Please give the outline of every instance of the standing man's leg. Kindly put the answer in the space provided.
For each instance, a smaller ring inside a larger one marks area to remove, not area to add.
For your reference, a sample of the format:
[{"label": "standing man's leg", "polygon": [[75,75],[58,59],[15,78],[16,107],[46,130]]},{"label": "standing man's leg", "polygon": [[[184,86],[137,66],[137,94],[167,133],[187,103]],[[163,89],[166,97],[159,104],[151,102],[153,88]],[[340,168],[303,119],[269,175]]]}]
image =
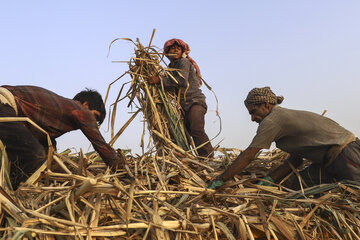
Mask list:
[{"label": "standing man's leg", "polygon": [[[29,176],[36,171],[47,158],[45,149],[39,142],[25,126],[22,122],[0,122],[0,138],[2,142],[5,147],[9,160],[11,163],[10,177],[14,189],[18,188],[19,182],[26,181]],[[0,117],[16,117],[16,114],[13,108],[6,104],[0,104]]]},{"label": "standing man's leg", "polygon": [[199,155],[205,157],[213,157],[214,155],[213,150],[214,152],[214,150],[211,144],[207,135],[204,130],[205,124],[205,118],[206,110],[203,106],[198,104],[195,104],[191,106],[191,108],[185,114],[185,121],[187,129],[192,137],[195,145],[196,147],[206,142],[208,142],[208,143],[204,145],[204,146],[197,150]]}]

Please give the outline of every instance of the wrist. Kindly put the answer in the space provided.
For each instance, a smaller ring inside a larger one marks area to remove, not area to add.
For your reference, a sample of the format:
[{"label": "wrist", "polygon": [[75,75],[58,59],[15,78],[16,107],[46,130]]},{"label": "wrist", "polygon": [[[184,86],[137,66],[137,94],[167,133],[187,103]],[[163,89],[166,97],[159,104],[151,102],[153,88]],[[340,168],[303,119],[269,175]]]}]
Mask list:
[{"label": "wrist", "polygon": [[263,179],[273,183],[275,183],[275,181],[270,175],[266,175]]},{"label": "wrist", "polygon": [[226,181],[224,178],[222,174],[218,175],[214,180],[216,180],[224,182]]},{"label": "wrist", "polygon": [[223,180],[217,177],[217,178],[214,179],[208,186],[209,189],[213,189],[213,190],[217,189],[221,187],[225,184]]}]

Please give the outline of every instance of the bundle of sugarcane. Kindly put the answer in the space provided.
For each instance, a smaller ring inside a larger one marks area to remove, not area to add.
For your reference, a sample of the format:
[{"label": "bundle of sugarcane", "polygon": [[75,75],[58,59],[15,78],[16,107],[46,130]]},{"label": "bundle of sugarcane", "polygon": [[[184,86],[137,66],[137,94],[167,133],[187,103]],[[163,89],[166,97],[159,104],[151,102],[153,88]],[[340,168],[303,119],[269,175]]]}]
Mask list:
[{"label": "bundle of sugarcane", "polygon": [[[280,185],[270,187],[253,184],[257,177],[262,177],[253,173],[236,178],[217,191],[206,189],[206,183],[222,171],[222,169],[238,155],[228,149],[221,149],[226,154],[210,162],[206,160],[199,161],[190,158],[178,159],[172,152],[165,156],[153,156],[129,157],[128,164],[129,170],[111,174],[96,153],[88,155],[72,156],[67,152],[53,155],[53,163],[57,165],[57,171],[43,171],[43,167],[15,192],[9,190],[6,186],[2,186],[0,193],[1,209],[0,214],[1,224],[0,233],[4,239],[85,239],[237,239],[360,239],[360,184],[355,182],[347,182],[332,184],[326,184],[295,192]],[[283,161],[283,156],[277,150],[258,155],[257,163],[266,162],[268,166],[262,164],[258,167],[269,169]],[[6,156],[2,153],[2,158],[6,163]]]},{"label": "bundle of sugarcane", "polygon": [[[182,110],[181,109],[179,96],[174,92],[165,90],[162,84],[151,85],[148,81],[150,76],[164,76],[171,77],[176,83],[176,80],[167,69],[163,67],[160,63],[164,63],[162,54],[157,51],[155,47],[151,46],[151,40],[147,48],[140,43],[139,39],[135,42],[130,39],[121,39],[132,42],[135,46],[135,51],[134,56],[128,62],[130,70],[110,84],[105,100],[108,97],[110,88],[113,84],[127,74],[131,76],[131,85],[124,98],[120,99],[123,87],[121,89],[115,102],[113,103],[112,120],[111,126],[113,131],[116,112],[116,104],[127,97],[129,100],[128,106],[139,107],[142,112],[156,149],[162,151],[176,148],[175,149],[183,154],[189,155],[191,148],[191,140],[186,132],[184,125]],[[115,136],[113,133],[113,143],[119,135],[119,131]],[[144,146],[144,133],[141,142],[141,146]],[[115,39],[110,46],[116,41],[120,39]],[[122,127],[121,132],[125,129]]]}]

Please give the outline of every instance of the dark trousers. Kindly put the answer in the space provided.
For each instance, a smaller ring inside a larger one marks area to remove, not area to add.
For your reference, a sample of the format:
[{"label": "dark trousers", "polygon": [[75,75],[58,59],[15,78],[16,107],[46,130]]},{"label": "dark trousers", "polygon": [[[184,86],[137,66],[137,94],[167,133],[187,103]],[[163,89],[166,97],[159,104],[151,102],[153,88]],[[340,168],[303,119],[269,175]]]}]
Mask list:
[{"label": "dark trousers", "polygon": [[[331,183],[336,182],[347,179],[348,180],[360,181],[360,140],[356,138],[356,141],[349,143],[338,156],[330,165],[326,167],[323,165],[316,164],[312,164],[304,170],[299,173],[301,177],[308,187],[325,183]],[[291,187],[293,189],[300,189],[299,181],[293,176]]]},{"label": "dark trousers", "polygon": [[[25,126],[23,122],[0,122],[0,139],[5,147],[11,166],[10,173],[10,177],[14,190],[18,187],[19,183],[26,180],[33,173],[44,163],[47,157],[45,148],[33,135],[29,129]],[[0,117],[16,117],[16,114],[13,108],[6,104],[0,103]]]},{"label": "dark trousers", "polygon": [[209,142],[197,150],[199,156],[206,157],[213,157],[214,155],[213,150],[214,150],[212,146],[206,133],[205,132],[204,128],[205,124],[205,120],[206,108],[201,105],[197,104],[193,104],[189,110],[185,112],[185,125],[189,133],[193,139],[194,143],[196,147],[206,142]]}]

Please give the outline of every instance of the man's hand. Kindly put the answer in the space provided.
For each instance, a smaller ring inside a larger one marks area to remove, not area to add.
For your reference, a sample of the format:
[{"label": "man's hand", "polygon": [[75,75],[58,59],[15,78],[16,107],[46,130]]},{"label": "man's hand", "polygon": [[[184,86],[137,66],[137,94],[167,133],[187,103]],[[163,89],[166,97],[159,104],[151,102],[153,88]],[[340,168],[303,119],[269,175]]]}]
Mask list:
[{"label": "man's hand", "polygon": [[[267,175],[267,176],[264,177],[263,180],[261,180],[257,182],[257,185],[264,186],[275,186],[272,184],[270,184],[275,182],[273,178]],[[268,180],[266,181],[262,181],[264,180]]]},{"label": "man's hand", "polygon": [[107,166],[111,168],[112,171],[116,172],[117,170],[124,169],[125,165],[125,162],[121,160],[116,161],[114,160],[115,161],[111,161],[105,164],[107,165]]},{"label": "man's hand", "polygon": [[219,188],[225,184],[225,183],[221,178],[217,178],[209,184],[207,188],[215,190],[215,189]]},{"label": "man's hand", "polygon": [[149,78],[149,83],[151,84],[155,84],[159,82],[160,82],[160,80],[159,76],[152,76],[150,77]]},{"label": "man's hand", "polygon": [[242,152],[241,152],[237,158],[232,162],[230,166],[228,166],[226,170],[220,175],[222,175],[222,179],[226,181],[230,179],[234,176],[239,173],[246,167],[254,160],[256,155],[256,154],[262,149],[253,147],[249,147]]},{"label": "man's hand", "polygon": [[126,160],[126,158],[123,152],[119,149],[116,150],[118,158],[117,160],[113,160],[106,162],[106,165],[111,168],[112,171],[116,171],[122,169],[124,169]]}]

